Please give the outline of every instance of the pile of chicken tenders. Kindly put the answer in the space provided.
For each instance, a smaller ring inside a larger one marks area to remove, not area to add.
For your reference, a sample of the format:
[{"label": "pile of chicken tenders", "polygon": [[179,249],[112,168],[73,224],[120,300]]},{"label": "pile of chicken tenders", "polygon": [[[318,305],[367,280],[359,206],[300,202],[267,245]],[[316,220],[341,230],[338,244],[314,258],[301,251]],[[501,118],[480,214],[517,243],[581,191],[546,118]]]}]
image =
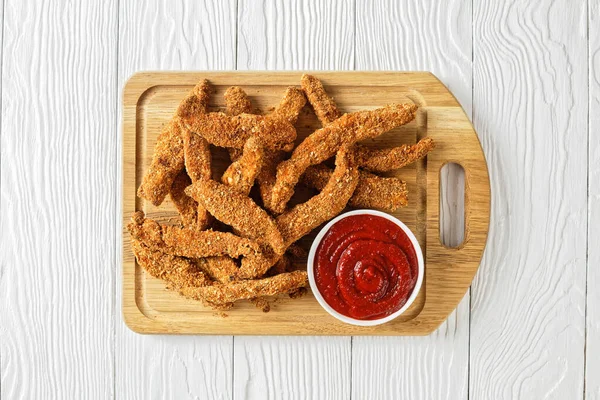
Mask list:
[{"label": "pile of chicken tenders", "polygon": [[[146,217],[142,211],[135,211],[128,226],[133,251],[138,263],[150,275],[166,281],[167,287],[217,310],[228,310],[239,300],[249,300],[264,312],[269,311],[271,298],[284,293],[295,299],[305,293],[308,283],[306,271],[294,269],[291,259],[305,255],[305,250],[295,243],[305,235],[342,212],[347,206],[392,211],[409,204],[406,183],[397,178],[380,176],[376,174],[399,169],[425,156],[434,146],[433,139],[425,137],[414,144],[376,150],[359,144],[415,119],[417,108],[413,103],[392,104],[373,110],[342,114],[317,77],[304,74],[301,79],[301,88],[289,87],[274,110],[264,115],[255,114],[249,97],[241,87],[231,87],[225,92],[226,112],[209,112],[208,107],[212,91],[210,83],[204,80],[197,84],[181,102],[175,114],[159,135],[151,163],[138,190],[138,196],[158,206],[169,196],[180,214],[180,225],[164,225]],[[296,121],[308,101],[322,125],[294,148]],[[231,163],[218,181],[213,179],[211,145],[228,149]],[[290,200],[300,184],[320,191],[304,203],[290,206]],[[335,156],[335,168],[330,168],[324,162]],[[251,196],[251,189],[257,185],[257,195]]]}]

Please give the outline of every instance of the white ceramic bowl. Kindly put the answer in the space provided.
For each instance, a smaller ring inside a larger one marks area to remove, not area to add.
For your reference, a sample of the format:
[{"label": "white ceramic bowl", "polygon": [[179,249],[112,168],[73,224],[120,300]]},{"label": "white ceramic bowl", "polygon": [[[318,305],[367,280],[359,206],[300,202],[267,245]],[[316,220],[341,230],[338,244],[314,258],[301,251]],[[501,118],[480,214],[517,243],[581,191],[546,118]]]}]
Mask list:
[{"label": "white ceramic bowl", "polygon": [[[398,219],[386,213],[373,210],[364,209],[360,210],[355,210],[342,214],[331,220],[328,224],[323,227],[316,237],[311,246],[308,258],[307,268],[309,281],[312,292],[319,303],[329,314],[341,321],[350,324],[360,326],[374,326],[386,323],[396,318],[406,311],[414,301],[421,287],[424,274],[424,263],[423,254],[419,244],[415,236],[405,224]],[[334,224],[342,219],[354,215],[370,215],[382,217],[392,222],[401,228],[411,241],[416,253],[418,265],[418,274],[417,281],[413,290],[404,306],[394,313],[382,318],[373,320],[360,320],[349,317],[342,314],[333,309],[325,300],[321,294],[315,282],[314,269],[314,261],[317,249],[324,236]]]}]

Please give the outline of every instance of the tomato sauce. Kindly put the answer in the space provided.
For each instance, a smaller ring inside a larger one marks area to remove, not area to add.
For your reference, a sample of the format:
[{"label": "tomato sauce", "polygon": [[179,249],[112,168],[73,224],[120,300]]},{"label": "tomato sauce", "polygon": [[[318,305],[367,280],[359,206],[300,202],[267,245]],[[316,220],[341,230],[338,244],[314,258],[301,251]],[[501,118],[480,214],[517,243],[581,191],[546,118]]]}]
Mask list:
[{"label": "tomato sauce", "polygon": [[339,313],[355,319],[366,320],[379,319],[394,313],[405,305],[416,284],[418,273],[418,262],[416,252],[410,239],[398,225],[383,217],[371,215],[354,215],[342,219],[334,224],[324,236],[316,251],[314,272],[316,285],[326,302]]}]

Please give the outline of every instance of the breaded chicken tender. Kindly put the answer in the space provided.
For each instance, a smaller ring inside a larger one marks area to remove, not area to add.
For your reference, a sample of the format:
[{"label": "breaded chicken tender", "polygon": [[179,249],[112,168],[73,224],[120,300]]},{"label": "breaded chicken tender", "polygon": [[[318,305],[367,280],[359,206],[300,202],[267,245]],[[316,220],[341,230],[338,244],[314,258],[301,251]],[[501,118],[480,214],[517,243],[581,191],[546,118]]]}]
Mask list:
[{"label": "breaded chicken tender", "polygon": [[394,104],[370,111],[363,111],[344,115],[328,125],[314,132],[295,148],[290,159],[283,162],[277,167],[277,179],[274,187],[270,206],[272,211],[276,213],[281,213],[294,192],[294,188],[301,176],[309,166],[318,164],[333,156],[342,145],[351,145],[359,141],[376,137],[387,131],[412,121],[416,115],[417,107],[412,104]]},{"label": "breaded chicken tender", "polygon": [[[226,114],[230,116],[235,116],[241,114],[251,114],[253,111],[253,107],[249,97],[243,89],[237,86],[232,86],[227,89],[224,94],[226,105]],[[230,159],[233,162],[237,161],[242,154],[242,149],[236,148],[228,148]]]},{"label": "breaded chicken tender", "polygon": [[308,286],[308,280],[306,271],[295,271],[293,272],[285,273],[263,279],[235,281],[222,285],[216,285],[201,287],[185,287],[181,288],[180,293],[185,296],[193,299],[200,300],[211,306],[230,303],[243,299],[248,299],[266,296],[274,296],[279,294],[288,293],[296,289]]},{"label": "breaded chicken tender", "polygon": [[196,86],[192,90],[180,104],[176,114],[170,122],[164,127],[157,140],[151,164],[143,178],[142,183],[138,189],[138,196],[147,200],[156,206],[160,205],[168,193],[174,180],[184,166],[183,140],[180,122],[180,114],[193,115],[205,113],[211,90],[207,80],[203,80]]},{"label": "breaded chicken tender", "polygon": [[[359,177],[358,185],[348,203],[351,207],[358,208],[372,208],[392,212],[400,208],[408,205],[408,193],[405,182],[397,178],[391,177],[381,177],[361,170]],[[302,183],[308,186],[322,191],[334,171],[324,165],[320,164],[308,168],[302,178]]]},{"label": "breaded chicken tender", "polygon": [[231,148],[242,148],[246,142],[252,135],[261,139],[264,146],[269,149],[290,151],[293,147],[293,143],[296,137],[296,131],[293,125],[286,120],[271,114],[267,116],[248,114],[242,114],[235,116],[231,116],[218,112],[203,114],[196,114],[182,119],[185,126],[193,132],[200,135],[210,143],[216,146]]},{"label": "breaded chicken tender", "polygon": [[203,180],[195,183],[186,189],[186,193],[204,207],[218,220],[232,227],[245,237],[256,240],[271,247],[275,253],[281,255],[285,250],[282,237],[273,219],[249,197],[240,193],[235,189],[212,180]]},{"label": "breaded chicken tender", "polygon": [[283,98],[275,109],[272,114],[286,120],[292,124],[296,123],[300,112],[306,103],[306,98],[301,90],[294,87],[288,87]]},{"label": "breaded chicken tender", "polygon": [[277,217],[277,225],[283,236],[286,248],[323,223],[339,214],[345,207],[354,192],[359,180],[359,172],[355,164],[353,149],[345,146],[338,151],[336,158],[336,167],[322,191],[317,195],[305,202],[296,206]]},{"label": "breaded chicken tender", "polygon": [[253,110],[252,104],[246,92],[241,88],[237,86],[232,86],[227,89],[224,94],[226,105],[226,113],[230,116],[234,116],[245,113],[250,114]]},{"label": "breaded chicken tender", "polygon": [[[183,226],[190,227],[196,227],[198,220],[198,203],[193,199],[185,194],[184,189],[192,183],[185,170],[181,170],[171,185],[170,194],[171,199],[180,215]],[[201,223],[205,225],[205,222]]]},{"label": "breaded chicken tender", "polygon": [[168,283],[170,287],[176,289],[184,287],[199,287],[212,284],[210,279],[194,261],[186,258],[172,255],[159,250],[152,250],[139,241],[132,238],[131,243],[132,249],[138,263],[147,273],[156,278],[162,279]]},{"label": "breaded chicken tender", "polygon": [[221,179],[222,183],[234,188],[239,192],[245,195],[249,194],[252,187],[257,176],[260,172],[262,168],[265,155],[265,150],[260,140],[256,137],[250,137],[244,147],[241,157],[231,164],[224,173]]},{"label": "breaded chicken tender", "polygon": [[143,211],[138,211],[132,217],[132,222],[127,227],[132,237],[140,241],[149,248],[163,251],[174,255],[195,258],[211,257],[227,255],[234,258],[253,254],[259,251],[259,245],[254,241],[237,236],[231,233],[208,230],[200,231],[176,226],[162,225],[151,219],[145,218]]},{"label": "breaded chicken tender", "polygon": [[334,100],[326,92],[320,80],[313,76],[308,74],[304,74],[301,79],[301,86],[304,91],[320,122],[324,126],[339,118],[341,115]]},{"label": "breaded chicken tender", "polygon": [[233,280],[239,269],[235,261],[230,256],[220,256],[218,257],[211,257],[196,259],[195,262],[209,277],[221,283],[227,283]]},{"label": "breaded chicken tender", "polygon": [[435,146],[434,142],[432,138],[427,137],[422,139],[417,143],[413,145],[402,145],[397,147],[381,149],[375,149],[363,146],[357,146],[356,152],[357,158],[357,162],[361,168],[373,172],[384,172],[402,168],[426,156],[428,152],[432,150]]}]

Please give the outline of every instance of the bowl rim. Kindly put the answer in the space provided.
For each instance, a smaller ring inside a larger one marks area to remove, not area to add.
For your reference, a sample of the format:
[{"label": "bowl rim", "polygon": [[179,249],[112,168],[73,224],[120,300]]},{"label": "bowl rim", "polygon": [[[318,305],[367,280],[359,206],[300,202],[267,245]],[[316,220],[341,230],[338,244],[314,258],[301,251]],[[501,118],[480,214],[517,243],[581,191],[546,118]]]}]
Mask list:
[{"label": "bowl rim", "polygon": [[[346,212],[339,215],[328,222],[319,232],[311,245],[307,262],[307,268],[309,283],[312,291],[319,304],[332,316],[345,323],[358,326],[375,326],[383,324],[393,320],[405,312],[412,304],[420,291],[424,277],[424,259],[422,250],[418,241],[412,231],[399,219],[392,215],[381,211],[368,209],[359,209]],[[325,235],[335,223],[343,219],[355,215],[372,215],[382,217],[392,222],[401,228],[411,241],[417,255],[418,271],[417,281],[406,303],[397,311],[383,318],[372,320],[361,320],[352,318],[342,314],[332,308],[325,300],[317,287],[314,275],[314,260],[317,248]]]}]

